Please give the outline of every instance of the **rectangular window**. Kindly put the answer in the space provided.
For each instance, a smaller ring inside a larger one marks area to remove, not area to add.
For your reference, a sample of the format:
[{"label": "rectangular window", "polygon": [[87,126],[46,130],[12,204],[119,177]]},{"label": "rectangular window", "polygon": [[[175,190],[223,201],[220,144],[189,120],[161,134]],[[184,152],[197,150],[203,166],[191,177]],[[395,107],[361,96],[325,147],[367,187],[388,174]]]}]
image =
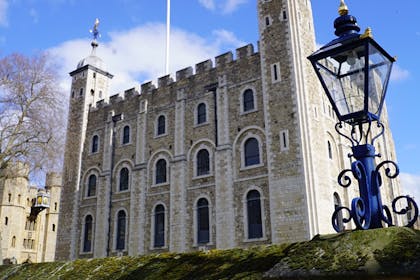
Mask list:
[{"label": "rectangular window", "polygon": [[281,80],[280,71],[280,63],[276,63],[271,65],[271,72],[272,82],[275,83],[280,81]]},{"label": "rectangular window", "polygon": [[280,149],[281,151],[285,151],[289,150],[289,139],[288,130],[284,130],[280,132]]}]

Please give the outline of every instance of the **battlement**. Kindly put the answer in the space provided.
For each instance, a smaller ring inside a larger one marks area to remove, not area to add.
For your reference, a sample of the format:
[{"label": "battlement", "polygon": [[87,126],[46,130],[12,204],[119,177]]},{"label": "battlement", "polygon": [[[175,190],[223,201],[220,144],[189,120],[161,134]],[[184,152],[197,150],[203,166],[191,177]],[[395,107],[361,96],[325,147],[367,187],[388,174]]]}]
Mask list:
[{"label": "battlement", "polygon": [[254,48],[252,44],[249,44],[240,48],[236,49],[236,56],[237,60],[243,59],[247,59],[245,58],[249,57],[254,54]]},{"label": "battlement", "polygon": [[153,81],[149,81],[149,82],[141,84],[141,91],[142,95],[144,93],[150,93],[155,89],[156,89],[155,85],[151,82]]},{"label": "battlement", "polygon": [[132,88],[124,91],[124,99],[129,99],[134,97],[138,95],[139,95],[139,93],[136,89],[135,87]]},{"label": "battlement", "polygon": [[215,60],[216,67],[222,67],[229,63],[233,61],[233,56],[232,52],[229,52],[222,54],[216,57]]},{"label": "battlement", "polygon": [[172,78],[171,79],[170,75],[168,75],[158,78],[158,88],[165,87],[174,82]]},{"label": "battlement", "polygon": [[211,60],[207,60],[200,63],[196,64],[195,68],[196,70],[196,74],[200,74],[210,70],[213,68],[213,62]]},{"label": "battlement", "polygon": [[255,63],[255,61],[250,58],[257,54],[252,44],[248,44],[236,49],[235,54],[235,59],[232,52],[230,51],[215,57],[214,62],[210,59],[197,63],[194,67],[190,66],[180,70],[175,73],[176,81],[169,75],[162,76],[157,79],[157,87],[151,80],[140,85],[140,89],[139,90],[134,87],[124,91],[124,92],[113,95],[109,98],[109,102],[102,100],[96,102],[96,106],[91,107],[91,111],[94,111],[103,108],[107,106],[116,104],[124,100],[143,94],[151,94],[162,88],[172,85],[176,86],[176,83],[182,80],[189,79],[193,80],[197,76],[204,75],[210,71],[214,71],[222,73],[227,71],[231,71],[231,67],[235,67],[235,62],[241,62],[241,68],[249,59],[249,63]]},{"label": "battlement", "polygon": [[116,103],[122,101],[123,99],[118,92],[117,94],[115,94],[111,96],[110,97],[109,99],[111,104],[114,103]]},{"label": "battlement", "polygon": [[176,79],[177,81],[188,78],[189,77],[193,75],[193,69],[192,67],[189,67],[185,68],[176,72]]}]

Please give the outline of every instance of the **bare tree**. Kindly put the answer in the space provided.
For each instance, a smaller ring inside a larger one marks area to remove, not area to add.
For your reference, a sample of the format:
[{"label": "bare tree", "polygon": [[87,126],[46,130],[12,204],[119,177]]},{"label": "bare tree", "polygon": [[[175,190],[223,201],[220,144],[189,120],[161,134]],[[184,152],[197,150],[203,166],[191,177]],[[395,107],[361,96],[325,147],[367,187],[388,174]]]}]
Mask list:
[{"label": "bare tree", "polygon": [[62,153],[64,142],[64,115],[63,102],[64,98],[59,89],[58,76],[51,64],[51,60],[47,54],[43,53],[29,57],[19,54],[12,54],[0,59],[0,168],[5,169],[10,163],[21,162],[29,166],[32,173],[36,172],[61,171]]}]

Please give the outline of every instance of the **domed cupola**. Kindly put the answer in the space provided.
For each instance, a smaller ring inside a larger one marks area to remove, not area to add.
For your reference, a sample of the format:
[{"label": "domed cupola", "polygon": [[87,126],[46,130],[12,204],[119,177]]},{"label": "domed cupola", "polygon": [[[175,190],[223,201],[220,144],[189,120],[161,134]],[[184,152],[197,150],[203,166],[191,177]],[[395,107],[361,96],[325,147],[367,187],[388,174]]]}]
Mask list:
[{"label": "domed cupola", "polygon": [[91,55],[79,61],[79,62],[77,65],[77,69],[81,68],[87,65],[90,65],[97,68],[102,70],[105,71],[107,70],[106,64],[104,62],[101,58],[95,55],[95,47],[92,51]]}]

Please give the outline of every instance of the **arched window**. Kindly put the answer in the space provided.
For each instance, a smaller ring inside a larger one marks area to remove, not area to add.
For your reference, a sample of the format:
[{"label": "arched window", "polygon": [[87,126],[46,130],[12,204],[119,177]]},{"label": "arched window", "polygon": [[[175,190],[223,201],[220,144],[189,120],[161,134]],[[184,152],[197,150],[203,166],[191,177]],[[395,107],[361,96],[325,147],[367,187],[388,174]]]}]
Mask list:
[{"label": "arched window", "polygon": [[209,207],[207,199],[203,198],[202,198],[198,200],[197,205],[197,243],[208,243],[209,241],[209,232],[210,227],[209,222]]},{"label": "arched window", "polygon": [[206,111],[206,107],[205,103],[200,103],[197,108],[197,124],[201,124],[206,122],[207,120]]},{"label": "arched window", "polygon": [[52,230],[54,233],[56,229],[56,225],[54,224],[52,224]]},{"label": "arched window", "polygon": [[87,197],[95,196],[96,195],[96,191],[97,177],[93,174],[89,176],[88,181]]},{"label": "arched window", "polygon": [[[91,252],[92,250],[93,229],[93,219],[91,215],[87,215],[85,219],[84,227],[83,240],[83,252]],[[55,224],[53,229],[54,231],[55,229]]]},{"label": "arched window", "polygon": [[[341,211],[337,213],[337,224],[339,231],[343,231],[344,229],[343,219],[343,215]],[[335,191],[333,196],[334,200],[334,206],[335,210],[340,207],[342,206],[340,197],[338,193],[336,192]]]},{"label": "arched window", "polygon": [[245,157],[244,155],[245,162],[245,166],[249,166],[259,164],[260,162],[260,157],[259,144],[257,139],[255,138],[250,138],[245,142],[244,149]]},{"label": "arched window", "polygon": [[14,248],[15,248],[16,244],[16,236],[13,236],[12,238],[11,247]]},{"label": "arched window", "polygon": [[130,142],[130,128],[129,126],[125,126],[123,129],[122,142],[122,144],[126,144]]},{"label": "arched window", "polygon": [[163,247],[165,244],[165,210],[163,205],[160,204],[155,207],[154,224],[154,247]]},{"label": "arched window", "polygon": [[119,181],[119,191],[121,191],[128,190],[129,186],[129,172],[127,168],[125,167],[120,170]]},{"label": "arched window", "polygon": [[155,173],[156,171],[155,182],[157,184],[159,184],[167,182],[167,164],[165,159],[159,159],[156,164],[156,168]]},{"label": "arched window", "polygon": [[197,176],[206,175],[210,173],[210,167],[209,152],[205,149],[201,149],[197,154],[197,166],[196,164],[197,170]]},{"label": "arched window", "polygon": [[327,141],[328,155],[329,159],[332,159],[333,158],[332,151],[331,142],[329,141]]},{"label": "arched window", "polygon": [[252,90],[251,89],[247,89],[243,94],[243,110],[244,112],[251,111],[255,109],[254,98],[254,94]]},{"label": "arched window", "polygon": [[124,210],[120,210],[118,213],[117,219],[117,223],[116,242],[116,249],[119,250],[124,250],[125,248],[126,225],[126,214]]},{"label": "arched window", "polygon": [[92,138],[92,140],[91,153],[95,153],[98,152],[99,140],[99,139],[98,135],[94,135]]},{"label": "arched window", "polygon": [[5,217],[5,224],[7,227],[8,223],[8,217]]},{"label": "arched window", "polygon": [[251,190],[247,195],[247,207],[248,229],[248,239],[261,238],[263,237],[262,225],[261,206],[260,193],[256,190]]},{"label": "arched window", "polygon": [[165,116],[162,115],[158,117],[157,126],[157,135],[161,135],[165,134],[166,130],[166,123]]}]

